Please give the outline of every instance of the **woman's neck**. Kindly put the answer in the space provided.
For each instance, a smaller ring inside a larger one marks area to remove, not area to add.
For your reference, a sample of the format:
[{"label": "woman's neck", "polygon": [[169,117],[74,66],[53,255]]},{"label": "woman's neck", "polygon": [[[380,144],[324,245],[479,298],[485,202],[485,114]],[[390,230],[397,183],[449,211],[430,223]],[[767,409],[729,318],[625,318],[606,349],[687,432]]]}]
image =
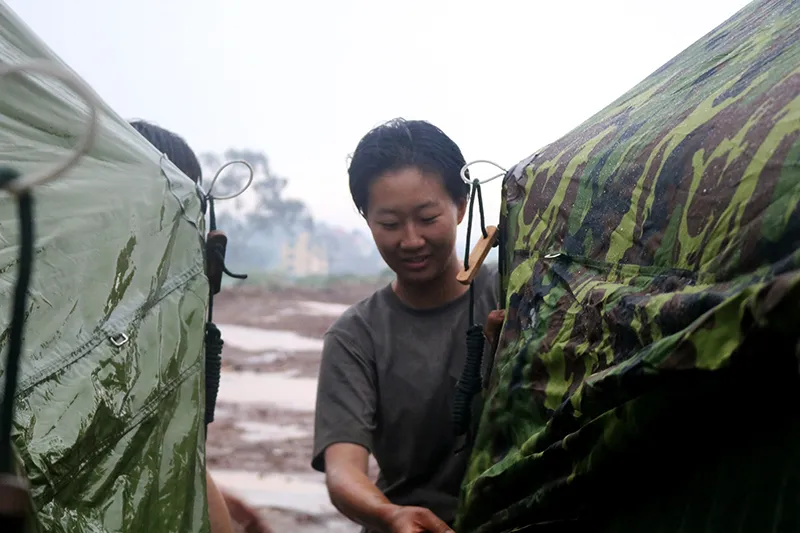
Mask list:
[{"label": "woman's neck", "polygon": [[392,289],[401,301],[410,307],[417,309],[432,309],[443,305],[459,297],[467,291],[468,287],[458,282],[456,277],[462,266],[454,250],[450,261],[440,275],[425,283],[405,283],[398,279],[393,282]]}]

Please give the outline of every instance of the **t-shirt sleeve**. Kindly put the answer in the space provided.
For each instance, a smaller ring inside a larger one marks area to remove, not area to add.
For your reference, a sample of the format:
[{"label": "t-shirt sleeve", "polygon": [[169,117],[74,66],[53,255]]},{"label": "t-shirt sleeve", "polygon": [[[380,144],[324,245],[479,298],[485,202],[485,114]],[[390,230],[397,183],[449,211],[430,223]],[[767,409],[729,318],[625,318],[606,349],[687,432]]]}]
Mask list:
[{"label": "t-shirt sleeve", "polygon": [[314,430],[314,443],[311,467],[324,473],[324,453],[327,447],[336,443],[351,443],[360,445],[371,451],[373,433],[376,426],[376,407],[377,403],[375,370],[372,358],[365,353],[365,347],[358,346],[353,336],[342,330],[332,330],[325,334],[318,383]]}]

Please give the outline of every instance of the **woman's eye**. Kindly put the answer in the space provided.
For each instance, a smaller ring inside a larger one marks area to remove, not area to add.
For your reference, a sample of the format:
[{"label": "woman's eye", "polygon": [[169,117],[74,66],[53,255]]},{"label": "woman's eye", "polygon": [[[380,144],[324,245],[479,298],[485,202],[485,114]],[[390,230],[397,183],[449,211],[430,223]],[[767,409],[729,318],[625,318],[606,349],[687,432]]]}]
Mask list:
[{"label": "woman's eye", "polygon": [[426,217],[422,218],[422,222],[428,224],[435,222],[438,217],[438,215],[436,216],[430,217]]},{"label": "woman's eye", "polygon": [[384,228],[388,230],[394,229],[399,225],[395,222],[379,222],[380,225]]}]

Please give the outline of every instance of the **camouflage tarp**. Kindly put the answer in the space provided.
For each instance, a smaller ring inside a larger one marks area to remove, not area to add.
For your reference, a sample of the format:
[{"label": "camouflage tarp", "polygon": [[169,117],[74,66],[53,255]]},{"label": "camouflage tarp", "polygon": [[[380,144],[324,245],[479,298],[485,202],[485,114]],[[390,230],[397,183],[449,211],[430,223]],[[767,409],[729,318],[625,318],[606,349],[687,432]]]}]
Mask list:
[{"label": "camouflage tarp", "polygon": [[457,533],[526,531],[729,532],[800,531],[800,425],[797,360],[800,320],[800,1],[771,0],[754,2],[585,123],[509,171],[503,186],[504,285],[507,290],[507,317],[462,496]]},{"label": "camouflage tarp", "polygon": [[[31,481],[36,524],[43,533],[196,533],[209,530],[205,491],[203,334],[209,286],[204,271],[203,239],[204,225],[200,199],[194,184],[111,109],[103,104],[98,136],[91,151],[67,175],[35,190],[36,242],[13,440],[23,468]],[[0,165],[14,167],[24,174],[40,172],[67,157],[84,128],[88,113],[83,103],[57,79],[38,76],[0,78]],[[19,228],[16,200],[0,192],[0,376],[4,370],[11,300],[17,275]],[[38,58],[62,62],[0,1],[0,62],[17,64]]]}]

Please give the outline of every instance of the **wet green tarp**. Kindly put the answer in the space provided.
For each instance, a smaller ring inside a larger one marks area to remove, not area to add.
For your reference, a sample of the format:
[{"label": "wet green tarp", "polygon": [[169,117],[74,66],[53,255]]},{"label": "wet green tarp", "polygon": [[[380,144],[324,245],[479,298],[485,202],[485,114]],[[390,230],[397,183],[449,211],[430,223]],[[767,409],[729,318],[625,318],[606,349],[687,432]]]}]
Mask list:
[{"label": "wet green tarp", "polygon": [[[764,0],[752,3],[578,128],[519,164],[504,178],[502,232],[505,247],[503,280],[508,292],[506,321],[465,485],[456,529],[459,533],[580,531],[658,533],[800,531],[800,385],[797,359],[800,335],[800,1]],[[586,91],[603,80],[587,80]]]},{"label": "wet green tarp", "polygon": [[[208,290],[202,250],[203,218],[196,186],[111,110],[103,106],[100,131],[92,152],[64,177],[35,191],[37,236],[14,439],[21,465],[30,478],[38,528],[47,533],[166,532],[199,532],[208,530],[205,493],[203,408],[204,402],[202,342]],[[81,101],[55,79],[0,78],[0,165],[12,165],[24,173],[38,171],[66,157],[85,124],[87,113]],[[11,298],[16,277],[18,226],[15,201],[0,193],[0,333],[0,345],[5,353]],[[58,59],[4,4],[0,3],[0,62],[17,63],[32,58]]]}]

